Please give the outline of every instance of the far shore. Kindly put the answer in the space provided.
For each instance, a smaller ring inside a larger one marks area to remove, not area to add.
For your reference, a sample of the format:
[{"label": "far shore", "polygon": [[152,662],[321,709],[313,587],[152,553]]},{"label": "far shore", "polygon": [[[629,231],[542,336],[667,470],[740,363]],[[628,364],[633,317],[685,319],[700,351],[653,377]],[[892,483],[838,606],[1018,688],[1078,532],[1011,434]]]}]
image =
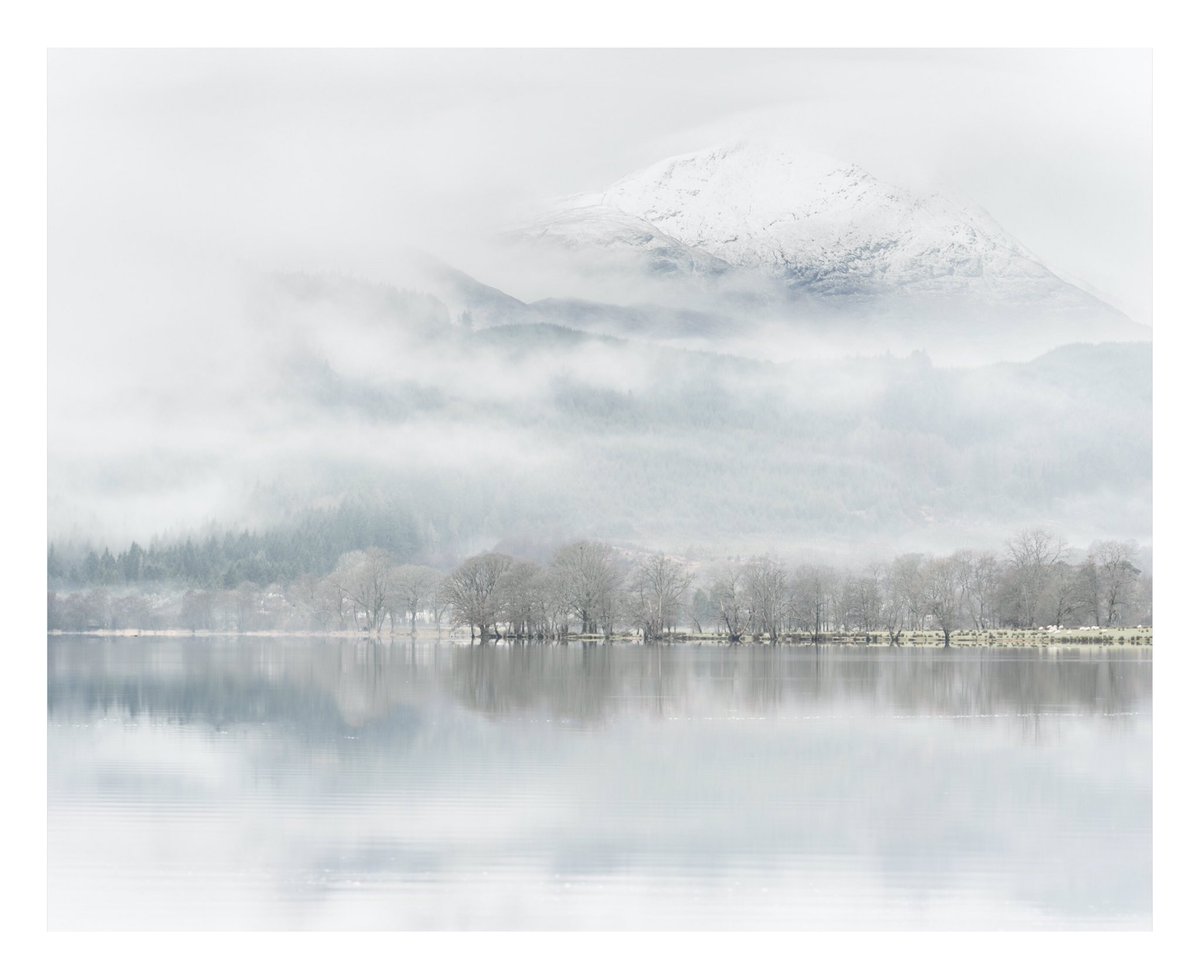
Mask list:
[{"label": "far shore", "polygon": [[[646,645],[692,643],[717,645],[795,645],[889,647],[945,647],[944,636],[939,630],[904,631],[891,643],[887,632],[867,632],[822,634],[814,638],[811,633],[785,634],[773,643],[766,637],[743,637],[739,643],[732,644],[726,633],[681,631],[672,633],[659,641],[646,641],[639,633],[625,632],[608,636],[571,634],[565,637],[523,638],[504,636],[490,640],[489,644],[514,645],[530,642],[568,642],[642,644]],[[413,632],[387,631],[372,634],[365,631],[224,631],[169,629],[164,630],[140,629],[67,631],[51,629],[47,635],[107,638],[289,638],[354,640],[390,643],[443,641],[458,644],[480,643],[463,628],[437,630],[425,628]],[[1062,646],[1152,646],[1152,627],[1114,628],[956,630],[950,634],[950,647],[1040,648]]]}]

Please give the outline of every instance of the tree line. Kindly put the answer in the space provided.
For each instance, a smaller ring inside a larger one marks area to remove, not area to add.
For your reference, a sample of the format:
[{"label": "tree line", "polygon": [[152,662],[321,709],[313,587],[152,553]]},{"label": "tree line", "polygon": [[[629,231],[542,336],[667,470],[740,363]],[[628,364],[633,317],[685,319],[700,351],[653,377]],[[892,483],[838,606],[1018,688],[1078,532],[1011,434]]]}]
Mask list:
[{"label": "tree line", "polygon": [[450,571],[400,561],[394,552],[375,546],[343,552],[327,574],[302,573],[288,582],[263,585],[247,579],[234,587],[192,588],[160,597],[143,590],[99,587],[50,593],[48,627],[62,630],[175,628],[223,631],[304,630],[411,633],[420,625],[435,628],[466,627],[473,639],[561,639],[571,635],[610,637],[623,630],[657,641],[675,634],[714,634],[729,641],[812,639],[848,633],[877,634],[896,644],[907,630],[939,630],[948,646],[953,630],[970,629],[1150,625],[1152,579],[1135,564],[1136,548],[1129,542],[1101,541],[1073,561],[1064,540],[1038,528],[1014,535],[1000,552],[962,550],[943,556],[909,554],[853,572],[816,564],[788,565],[768,555],[699,567],[664,554],[635,555],[598,541],[580,540],[562,547],[544,564],[493,551],[471,556]]},{"label": "tree line", "polygon": [[135,541],[115,555],[109,547],[63,544],[49,546],[47,566],[50,585],[68,588],[92,586],[115,587],[181,583],[210,590],[235,589],[248,582],[262,587],[294,580],[306,574],[326,575],[344,552],[379,545],[400,558],[412,557],[424,544],[412,516],[397,506],[347,501],[334,508],[305,510],[281,524],[260,531],[218,529],[173,540],[153,541],[144,546]]}]

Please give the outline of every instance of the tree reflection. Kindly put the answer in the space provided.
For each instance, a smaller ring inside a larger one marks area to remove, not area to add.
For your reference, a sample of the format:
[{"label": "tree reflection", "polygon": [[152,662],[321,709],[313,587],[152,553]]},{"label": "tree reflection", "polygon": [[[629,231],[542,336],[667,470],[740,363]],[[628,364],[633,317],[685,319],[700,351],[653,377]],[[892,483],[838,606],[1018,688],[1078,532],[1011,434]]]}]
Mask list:
[{"label": "tree reflection", "polygon": [[588,725],[622,714],[649,716],[766,715],[873,711],[906,715],[967,717],[1078,714],[1124,715],[1149,704],[1151,694],[1150,654],[1144,650],[1052,653],[1020,650],[849,650],[839,647],[746,647],[566,644],[458,645],[405,641],[137,639],[52,638],[49,649],[48,704],[50,716],[150,716],[178,723],[234,724],[271,722],[314,733],[335,728],[366,729],[446,702],[484,716],[526,715]]}]

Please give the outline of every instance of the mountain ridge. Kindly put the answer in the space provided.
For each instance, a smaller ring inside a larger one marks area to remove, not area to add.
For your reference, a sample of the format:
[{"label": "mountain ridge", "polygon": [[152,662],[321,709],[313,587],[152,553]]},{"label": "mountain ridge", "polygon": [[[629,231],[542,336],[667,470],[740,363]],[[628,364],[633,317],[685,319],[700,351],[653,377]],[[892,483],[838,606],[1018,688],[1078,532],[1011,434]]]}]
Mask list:
[{"label": "mountain ridge", "polygon": [[960,307],[999,307],[1054,316],[1084,316],[1133,322],[1107,302],[1057,275],[979,206],[944,193],[918,194],[879,180],[855,163],[739,140],[668,158],[621,178],[599,193],[576,195],[515,233],[516,239],[554,251],[602,273],[615,269],[693,280],[699,288],[720,287],[739,273],[753,273],[783,287],[793,297],[814,297],[834,306],[893,299]]}]

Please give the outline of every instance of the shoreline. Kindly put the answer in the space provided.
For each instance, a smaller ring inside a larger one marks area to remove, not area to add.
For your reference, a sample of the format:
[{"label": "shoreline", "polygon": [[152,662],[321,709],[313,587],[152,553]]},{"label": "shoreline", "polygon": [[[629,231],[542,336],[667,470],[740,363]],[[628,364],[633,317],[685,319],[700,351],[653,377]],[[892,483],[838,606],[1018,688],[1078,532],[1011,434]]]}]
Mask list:
[{"label": "shoreline", "polygon": [[[821,634],[816,642],[810,633],[782,635],[774,644],[768,638],[744,637],[737,643],[731,643],[726,634],[682,632],[672,634],[657,641],[647,641],[637,633],[619,633],[611,636],[570,634],[565,637],[539,638],[501,636],[488,644],[507,646],[536,642],[547,644],[564,643],[651,645],[701,644],[719,646],[840,646],[870,648],[946,648],[942,633],[929,630],[903,632],[895,643],[889,643],[887,632]],[[47,637],[73,636],[111,639],[134,638],[313,639],[357,640],[379,643],[444,642],[460,645],[482,644],[478,639],[471,640],[465,629],[440,630],[423,629],[413,633],[393,633],[369,634],[363,631],[227,631],[172,629],[47,630]],[[951,633],[949,648],[1038,648],[1062,646],[1149,647],[1153,645],[1152,626],[1120,629],[1086,628],[1050,630],[1046,629],[1022,630],[1015,629],[959,630]]]}]

